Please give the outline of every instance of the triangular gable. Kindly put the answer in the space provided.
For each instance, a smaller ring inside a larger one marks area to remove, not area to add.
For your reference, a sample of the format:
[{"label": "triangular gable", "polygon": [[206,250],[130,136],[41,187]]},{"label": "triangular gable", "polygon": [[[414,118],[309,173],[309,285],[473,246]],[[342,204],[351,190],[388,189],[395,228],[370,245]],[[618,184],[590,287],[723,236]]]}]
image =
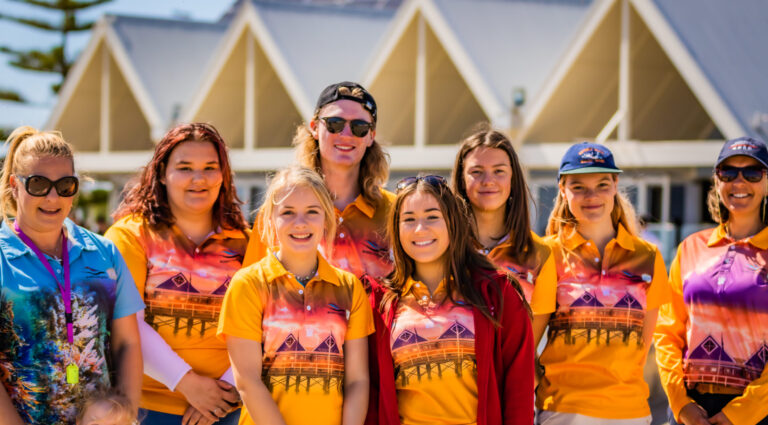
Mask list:
[{"label": "triangular gable", "polygon": [[456,321],[437,339],[474,339],[474,334],[465,326],[457,321]]},{"label": "triangular gable", "polygon": [[732,362],[734,361],[730,355],[726,352],[724,347],[719,343],[710,335],[705,338],[694,350],[692,350],[688,357],[689,359],[710,360],[726,362]]},{"label": "triangular gable", "polygon": [[643,310],[642,304],[634,297],[631,294],[627,293],[612,307],[617,308],[625,308],[632,309]]},{"label": "triangular gable", "polygon": [[[207,121],[216,126],[230,146],[240,148],[247,147],[249,135],[252,131],[254,146],[267,147],[289,147],[295,127],[312,114],[312,106],[301,89],[293,72],[288,66],[257,10],[250,2],[244,2],[226,34],[223,38],[198,90],[181,115],[184,121]],[[247,104],[248,97],[243,88],[249,85],[247,74],[251,75],[254,91],[253,104]],[[253,112],[255,119],[246,122],[245,115]],[[251,69],[248,55],[252,55],[254,65]]]},{"label": "triangular gable", "polygon": [[760,347],[745,363],[746,365],[754,368],[761,371],[763,370],[768,362],[768,345],[764,342]]},{"label": "triangular gable", "polygon": [[413,331],[409,330],[404,330],[397,338],[392,347],[394,349],[409,345],[415,344],[428,341]]},{"label": "triangular gable", "polygon": [[[556,142],[596,138],[612,119],[619,108],[619,44],[621,40],[621,2],[614,0],[596,1],[582,29],[546,84],[541,94],[526,111],[525,126],[518,139],[525,141]],[[721,138],[720,123],[727,121],[722,110],[710,107],[712,102],[705,102],[685,73],[681,73],[680,64],[658,42],[663,41],[631,1],[630,12],[630,140],[696,140]],[[608,138],[616,138],[614,132]]]},{"label": "triangular gable", "polygon": [[295,336],[291,332],[285,339],[283,343],[278,347],[277,352],[301,352],[306,351],[305,349]]},{"label": "triangular gable", "polygon": [[314,349],[315,352],[334,353],[340,353],[337,343],[333,335],[329,335],[325,340]]},{"label": "triangular gable", "polygon": [[189,280],[181,273],[177,273],[177,274],[159,284],[155,289],[162,290],[166,290],[182,292],[191,293],[199,293],[199,291],[194,288]]},{"label": "triangular gable", "polygon": [[229,287],[231,281],[231,277],[227,277],[224,283],[223,283],[214,291],[213,291],[211,295],[223,296],[227,293],[226,292]]},{"label": "triangular gable", "polygon": [[585,291],[583,295],[574,301],[571,305],[571,307],[602,307],[604,306],[591,292]]},{"label": "triangular gable", "polygon": [[[459,137],[478,122],[505,116],[504,108],[483,79],[434,4],[429,0],[412,0],[404,4],[395,17],[383,44],[368,67],[363,82],[376,98],[382,112],[377,130],[377,137],[388,143],[396,145],[412,145],[416,136],[416,126],[426,125],[424,143],[437,145],[457,143]],[[425,46],[425,70],[424,117],[420,116],[417,69],[420,42]],[[421,26],[425,38],[421,41]]]},{"label": "triangular gable", "polygon": [[[105,150],[140,150],[153,148],[152,134],[163,127],[155,109],[116,36],[109,26],[114,17],[105,17],[96,25],[89,43],[66,79],[54,108],[45,127],[61,131],[67,139],[72,141],[77,149],[83,152]],[[110,101],[108,108],[102,108],[102,101],[105,97]]]}]

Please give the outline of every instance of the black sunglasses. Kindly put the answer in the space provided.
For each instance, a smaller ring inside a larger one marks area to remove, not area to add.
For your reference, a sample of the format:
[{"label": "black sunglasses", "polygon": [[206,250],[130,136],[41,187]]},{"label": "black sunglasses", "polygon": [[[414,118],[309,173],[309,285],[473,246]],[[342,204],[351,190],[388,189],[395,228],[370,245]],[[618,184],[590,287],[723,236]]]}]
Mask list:
[{"label": "black sunglasses", "polygon": [[324,122],[327,129],[330,133],[335,134],[342,132],[347,122],[349,123],[351,133],[356,137],[363,137],[367,135],[369,131],[373,128],[373,124],[364,120],[358,119],[351,120],[349,121],[340,117],[320,117],[318,119]]},{"label": "black sunglasses", "polygon": [[420,181],[424,181],[434,187],[440,188],[442,186],[447,186],[447,182],[442,176],[436,175],[429,175],[425,176],[419,176],[417,177],[413,176],[404,178],[399,181],[396,186],[396,193],[399,192],[409,186],[417,183]]},{"label": "black sunglasses", "polygon": [[51,188],[55,188],[57,194],[61,197],[72,197],[78,192],[79,184],[78,178],[74,176],[69,176],[63,177],[55,181],[50,180],[46,177],[37,175],[25,176],[16,176],[24,185],[27,193],[32,196],[39,197],[47,196],[50,192]]},{"label": "black sunglasses", "polygon": [[716,168],[716,174],[719,179],[724,182],[730,182],[735,180],[740,173],[746,181],[754,183],[761,181],[766,171],[764,167],[757,165],[744,167],[724,166]]}]

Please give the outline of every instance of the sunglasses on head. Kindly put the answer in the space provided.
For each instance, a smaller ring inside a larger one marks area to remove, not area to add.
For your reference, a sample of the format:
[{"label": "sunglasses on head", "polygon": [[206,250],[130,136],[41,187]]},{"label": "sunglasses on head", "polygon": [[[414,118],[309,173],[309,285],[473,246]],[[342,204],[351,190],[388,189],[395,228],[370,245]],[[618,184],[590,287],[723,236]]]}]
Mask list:
[{"label": "sunglasses on head", "polygon": [[358,119],[351,120],[349,121],[340,117],[320,117],[318,119],[324,122],[327,129],[330,133],[335,134],[342,132],[347,122],[349,123],[351,133],[356,137],[363,137],[367,135],[369,131],[373,128],[373,124],[364,120]]},{"label": "sunglasses on head", "polygon": [[37,175],[29,176],[16,176],[24,185],[27,193],[32,196],[39,197],[47,196],[54,187],[59,197],[72,197],[78,192],[79,184],[78,178],[74,176],[69,176],[63,177],[55,181],[50,180],[46,177]]},{"label": "sunglasses on head", "polygon": [[754,183],[761,181],[766,171],[764,167],[757,165],[742,167],[726,166],[717,167],[716,172],[718,179],[724,182],[730,182],[735,180],[740,173],[746,181]]},{"label": "sunglasses on head", "polygon": [[404,178],[399,181],[396,186],[396,193],[399,192],[407,187],[417,183],[420,181],[424,181],[434,187],[446,186],[447,184],[446,180],[442,176],[436,175],[428,175],[426,176],[419,176],[417,177],[413,176]]}]

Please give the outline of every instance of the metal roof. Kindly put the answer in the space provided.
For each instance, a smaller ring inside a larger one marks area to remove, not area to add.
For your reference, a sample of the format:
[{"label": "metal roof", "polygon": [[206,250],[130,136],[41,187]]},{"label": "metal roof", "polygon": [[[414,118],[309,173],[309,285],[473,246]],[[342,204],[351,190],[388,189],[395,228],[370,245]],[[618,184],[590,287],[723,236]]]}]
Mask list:
[{"label": "metal roof", "polygon": [[529,100],[535,96],[569,45],[587,14],[591,0],[578,1],[482,0],[434,0],[441,13],[472,60],[483,78],[497,95],[499,101],[509,110],[512,106],[512,94],[514,89],[523,87]]},{"label": "metal roof", "polygon": [[188,103],[202,79],[206,66],[227,28],[224,24],[183,20],[174,20],[121,16],[110,16],[111,25],[128,55],[137,74],[158,111],[164,123],[171,124],[182,107]]},{"label": "metal roof", "polygon": [[750,135],[764,138],[768,137],[768,86],[765,75],[768,65],[768,9],[764,0],[740,0],[735,2],[718,0],[653,0],[656,5],[728,107]]}]

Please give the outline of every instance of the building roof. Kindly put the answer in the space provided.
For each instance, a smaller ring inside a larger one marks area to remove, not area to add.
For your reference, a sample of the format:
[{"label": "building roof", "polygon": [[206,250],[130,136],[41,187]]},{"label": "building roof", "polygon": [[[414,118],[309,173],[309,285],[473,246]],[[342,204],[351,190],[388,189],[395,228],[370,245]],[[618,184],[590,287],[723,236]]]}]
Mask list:
[{"label": "building roof", "polygon": [[720,96],[749,135],[765,138],[768,131],[768,86],[765,82],[765,71],[768,67],[768,25],[768,8],[763,0],[743,0],[736,2],[724,2],[720,0],[653,0],[655,4]]},{"label": "building roof", "polygon": [[733,358],[726,352],[723,346],[719,343],[710,335],[705,338],[689,355],[689,359],[694,359],[711,360],[732,363],[734,362]]},{"label": "building roof", "polygon": [[227,28],[225,24],[215,23],[120,16],[111,16],[110,21],[113,29],[129,58],[145,89],[155,106],[164,124],[169,125],[177,119],[179,111],[188,103],[201,81],[206,66]]}]

